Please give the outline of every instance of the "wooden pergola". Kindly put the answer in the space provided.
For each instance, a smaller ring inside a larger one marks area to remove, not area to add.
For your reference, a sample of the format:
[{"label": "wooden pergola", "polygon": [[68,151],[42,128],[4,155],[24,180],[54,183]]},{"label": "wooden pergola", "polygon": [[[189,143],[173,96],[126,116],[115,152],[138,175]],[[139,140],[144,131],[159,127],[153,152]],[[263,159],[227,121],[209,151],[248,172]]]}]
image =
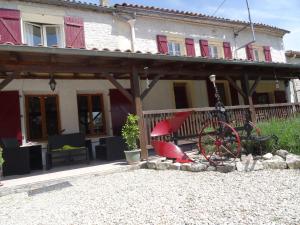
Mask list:
[{"label": "wooden pergola", "polygon": [[[129,101],[133,103],[136,114],[141,118],[143,117],[142,105],[142,101],[149,93],[159,80],[206,80],[210,74],[216,74],[219,79],[226,79],[249,104],[253,122],[255,120],[255,115],[253,105],[252,96],[261,80],[274,80],[275,76],[279,80],[288,80],[300,77],[300,65],[281,63],[270,63],[239,60],[212,59],[200,57],[173,56],[158,54],[123,52],[118,50],[114,51],[102,50],[68,49],[41,47],[18,46],[6,45],[0,45],[0,79],[4,79],[0,82],[0,91],[14,79],[49,79],[50,75],[57,79],[102,79],[109,80]],[[139,119],[140,135],[140,146],[142,150],[142,158],[147,159],[148,155],[146,147],[144,123],[143,119]],[[124,88],[117,80],[122,79],[130,80],[131,86],[131,93]],[[147,79],[151,80],[149,87],[141,92],[140,79]],[[236,85],[235,80],[243,80],[245,85],[244,91]],[[249,85],[249,80],[256,80],[252,86]]]}]

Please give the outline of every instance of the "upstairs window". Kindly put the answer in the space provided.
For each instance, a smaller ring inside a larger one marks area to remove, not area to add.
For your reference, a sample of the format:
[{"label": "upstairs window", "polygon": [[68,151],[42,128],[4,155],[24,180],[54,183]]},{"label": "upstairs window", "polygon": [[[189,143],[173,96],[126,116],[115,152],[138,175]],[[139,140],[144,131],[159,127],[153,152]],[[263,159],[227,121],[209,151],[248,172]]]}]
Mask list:
[{"label": "upstairs window", "polygon": [[181,54],[181,50],[180,43],[174,42],[169,42],[168,45],[168,51],[169,55],[176,56],[180,56]]},{"label": "upstairs window", "polygon": [[259,50],[257,49],[253,49],[253,54],[255,62],[256,61],[260,61],[259,52]]},{"label": "upstairs window", "polygon": [[61,34],[62,36],[61,27],[57,25],[37,24],[33,23],[25,23],[25,40],[28,45],[33,46],[45,46],[49,47],[53,46],[62,47],[62,41]]},{"label": "upstairs window", "polygon": [[218,58],[219,57],[218,54],[218,47],[213,45],[209,45],[208,47],[209,53],[209,57],[212,58]]}]

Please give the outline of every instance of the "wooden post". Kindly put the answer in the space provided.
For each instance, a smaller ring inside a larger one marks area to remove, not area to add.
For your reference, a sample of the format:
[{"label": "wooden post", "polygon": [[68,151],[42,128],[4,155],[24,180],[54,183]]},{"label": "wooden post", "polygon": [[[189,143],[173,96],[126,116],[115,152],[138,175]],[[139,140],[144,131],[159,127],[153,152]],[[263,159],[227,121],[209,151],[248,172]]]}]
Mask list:
[{"label": "wooden post", "polygon": [[12,82],[13,79],[18,75],[19,75],[19,72],[14,72],[13,74],[9,75],[7,75],[7,77],[3,79],[0,83],[0,91],[4,89],[10,82]]},{"label": "wooden post", "polygon": [[[249,107],[251,119],[252,122],[256,124],[256,115],[255,108],[253,103],[252,94],[250,93],[249,82],[248,74],[246,72],[244,75],[245,89],[246,89],[245,91],[248,97]],[[254,93],[255,88],[254,86],[254,89],[250,91],[253,91]],[[253,84],[256,86],[258,84]]]},{"label": "wooden post", "polygon": [[139,78],[137,70],[135,66],[132,67],[131,86],[134,99],[134,107],[136,115],[139,117],[139,121],[138,123],[140,132],[139,139],[141,151],[141,156],[142,160],[147,160],[148,158],[148,151],[146,145],[146,136],[144,122],[142,107],[141,93],[140,88],[140,78]]}]

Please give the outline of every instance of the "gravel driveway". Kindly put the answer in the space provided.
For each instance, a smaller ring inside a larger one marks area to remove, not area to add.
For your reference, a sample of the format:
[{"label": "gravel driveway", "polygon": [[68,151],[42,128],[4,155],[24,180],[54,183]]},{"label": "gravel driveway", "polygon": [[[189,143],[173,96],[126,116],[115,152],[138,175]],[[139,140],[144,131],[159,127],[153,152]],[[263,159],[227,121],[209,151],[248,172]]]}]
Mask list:
[{"label": "gravel driveway", "polygon": [[7,225],[64,224],[68,225],[103,224],[135,224],[139,225],[148,224],[240,224],[291,224],[300,225],[300,170],[277,170],[246,173],[235,172],[227,174],[212,172],[195,173],[179,171],[138,170],[134,171],[101,176],[95,176],[69,182],[74,186],[30,196],[26,193],[17,194],[6,196],[0,198],[0,224]]}]

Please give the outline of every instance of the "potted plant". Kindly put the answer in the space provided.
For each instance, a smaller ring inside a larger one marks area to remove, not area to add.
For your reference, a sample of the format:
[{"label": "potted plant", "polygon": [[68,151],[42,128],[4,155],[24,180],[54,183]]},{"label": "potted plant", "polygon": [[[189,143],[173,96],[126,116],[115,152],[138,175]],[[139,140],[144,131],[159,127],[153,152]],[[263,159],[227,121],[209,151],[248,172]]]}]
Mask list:
[{"label": "potted plant", "polygon": [[2,156],[3,150],[0,146],[0,186],[4,185],[2,184],[1,184],[2,170],[2,166],[4,162],[3,155]]},{"label": "potted plant", "polygon": [[127,147],[127,152],[125,149],[124,153],[125,152],[126,159],[129,164],[135,164],[139,162],[140,162],[140,155],[141,151],[138,147],[137,143],[139,135],[139,131],[138,122],[139,118],[138,116],[133,114],[129,114],[127,117],[126,123],[123,125],[122,130],[122,136],[126,143]]}]

